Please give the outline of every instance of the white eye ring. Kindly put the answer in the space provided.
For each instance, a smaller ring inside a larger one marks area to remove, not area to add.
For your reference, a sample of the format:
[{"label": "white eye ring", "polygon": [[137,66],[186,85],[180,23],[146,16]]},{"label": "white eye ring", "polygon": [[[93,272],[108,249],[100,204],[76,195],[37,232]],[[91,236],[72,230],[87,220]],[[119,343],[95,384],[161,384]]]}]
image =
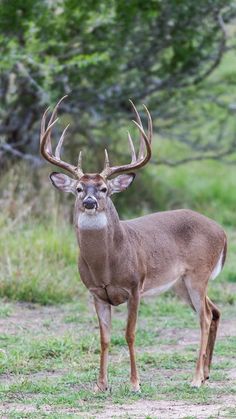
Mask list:
[{"label": "white eye ring", "polygon": [[103,187],[100,191],[100,192],[105,193],[107,192],[107,188],[105,187]]},{"label": "white eye ring", "polygon": [[83,192],[83,191],[82,187],[78,187],[77,190],[78,193]]}]

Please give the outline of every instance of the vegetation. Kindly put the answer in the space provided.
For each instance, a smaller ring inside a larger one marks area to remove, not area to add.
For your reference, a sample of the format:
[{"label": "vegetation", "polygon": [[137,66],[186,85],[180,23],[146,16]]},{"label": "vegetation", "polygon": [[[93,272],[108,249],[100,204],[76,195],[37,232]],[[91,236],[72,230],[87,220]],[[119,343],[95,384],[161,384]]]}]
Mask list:
[{"label": "vegetation", "polygon": [[[124,337],[126,307],[122,305],[114,310],[109,374],[110,384],[110,391],[102,394],[93,393],[93,387],[98,369],[99,348],[98,327],[92,303],[88,299],[87,293],[82,292],[76,302],[59,306],[45,307],[5,303],[0,313],[2,319],[0,363],[1,380],[0,389],[0,397],[3,404],[0,411],[12,418],[25,417],[48,418],[65,417],[97,417],[105,411],[110,418],[118,409],[123,417],[131,417],[143,417],[144,407],[146,415],[158,409],[159,403],[166,403],[165,407],[171,414],[178,409],[178,401],[182,400],[180,413],[198,412],[198,407],[203,406],[214,417],[215,409],[221,412],[222,417],[230,417],[228,412],[233,411],[236,391],[233,375],[236,367],[235,356],[236,330],[231,327],[235,322],[235,307],[232,301],[224,301],[225,295],[224,291],[227,272],[211,286],[210,294],[223,309],[223,322],[224,328],[217,342],[210,382],[197,391],[189,386],[196,358],[197,345],[199,337],[197,319],[190,309],[168,294],[155,298],[146,299],[141,304],[137,337],[138,362],[140,369],[142,392],[134,395],[129,388],[129,366],[128,353]],[[215,299],[215,286],[221,291]],[[182,406],[185,401],[186,409]]]},{"label": "vegetation", "polygon": [[[232,133],[234,85],[235,71],[232,66],[226,77],[208,82],[208,78],[220,64],[225,55],[234,49],[232,27],[235,14],[234,0],[202,0],[197,2],[172,0],[167,2],[156,0],[147,2],[139,1],[81,1],[67,0],[50,2],[45,0],[3,1],[0,9],[1,87],[1,159],[4,164],[9,157],[26,159],[35,165],[40,164],[38,157],[38,143],[39,121],[44,109],[66,94],[70,94],[68,100],[63,103],[62,110],[71,123],[70,135],[77,150],[79,144],[87,151],[89,168],[91,156],[95,154],[101,166],[104,146],[109,146],[118,160],[127,156],[119,140],[124,137],[117,131],[118,127],[130,118],[129,97],[138,105],[144,101],[149,106],[160,127],[159,134],[181,143],[187,150],[185,158],[189,159],[189,149],[202,158],[207,153],[215,158],[222,158],[232,153],[235,147],[235,137]],[[210,121],[209,130],[199,133],[197,127]],[[71,144],[68,150],[69,157],[74,156],[75,148]],[[170,165],[170,157],[157,160]]]}]

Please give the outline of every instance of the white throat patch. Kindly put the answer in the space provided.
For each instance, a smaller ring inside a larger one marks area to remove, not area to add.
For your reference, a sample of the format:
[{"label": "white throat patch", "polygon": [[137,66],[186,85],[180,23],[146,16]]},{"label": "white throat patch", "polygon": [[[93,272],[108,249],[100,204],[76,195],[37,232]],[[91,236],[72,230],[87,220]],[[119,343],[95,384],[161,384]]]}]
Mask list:
[{"label": "white throat patch", "polygon": [[94,212],[96,213],[83,212],[79,213],[78,220],[78,226],[80,229],[93,230],[98,230],[104,228],[107,224],[107,218],[105,213],[104,211],[102,212]]}]

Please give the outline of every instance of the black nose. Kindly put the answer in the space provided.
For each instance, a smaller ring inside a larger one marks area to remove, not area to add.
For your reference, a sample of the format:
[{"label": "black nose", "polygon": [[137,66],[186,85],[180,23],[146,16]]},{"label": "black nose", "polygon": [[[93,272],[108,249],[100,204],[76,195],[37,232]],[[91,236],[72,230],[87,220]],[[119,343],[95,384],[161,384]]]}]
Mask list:
[{"label": "black nose", "polygon": [[92,209],[97,208],[97,202],[94,198],[90,197],[88,197],[84,199],[83,202],[83,206],[87,209]]}]

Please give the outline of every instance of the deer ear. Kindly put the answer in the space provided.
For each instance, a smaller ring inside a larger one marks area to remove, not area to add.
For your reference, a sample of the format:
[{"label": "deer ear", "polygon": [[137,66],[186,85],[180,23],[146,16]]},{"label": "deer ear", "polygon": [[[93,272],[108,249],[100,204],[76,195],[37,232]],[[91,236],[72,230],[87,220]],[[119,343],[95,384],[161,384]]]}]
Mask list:
[{"label": "deer ear", "polygon": [[132,183],[135,177],[135,174],[133,173],[129,173],[131,174],[126,174],[120,175],[113,179],[109,181],[109,184],[110,194],[118,193],[127,189]]},{"label": "deer ear", "polygon": [[76,185],[77,181],[64,174],[56,172],[52,172],[49,177],[53,186],[60,190],[64,192],[69,192],[75,194],[76,194]]}]

